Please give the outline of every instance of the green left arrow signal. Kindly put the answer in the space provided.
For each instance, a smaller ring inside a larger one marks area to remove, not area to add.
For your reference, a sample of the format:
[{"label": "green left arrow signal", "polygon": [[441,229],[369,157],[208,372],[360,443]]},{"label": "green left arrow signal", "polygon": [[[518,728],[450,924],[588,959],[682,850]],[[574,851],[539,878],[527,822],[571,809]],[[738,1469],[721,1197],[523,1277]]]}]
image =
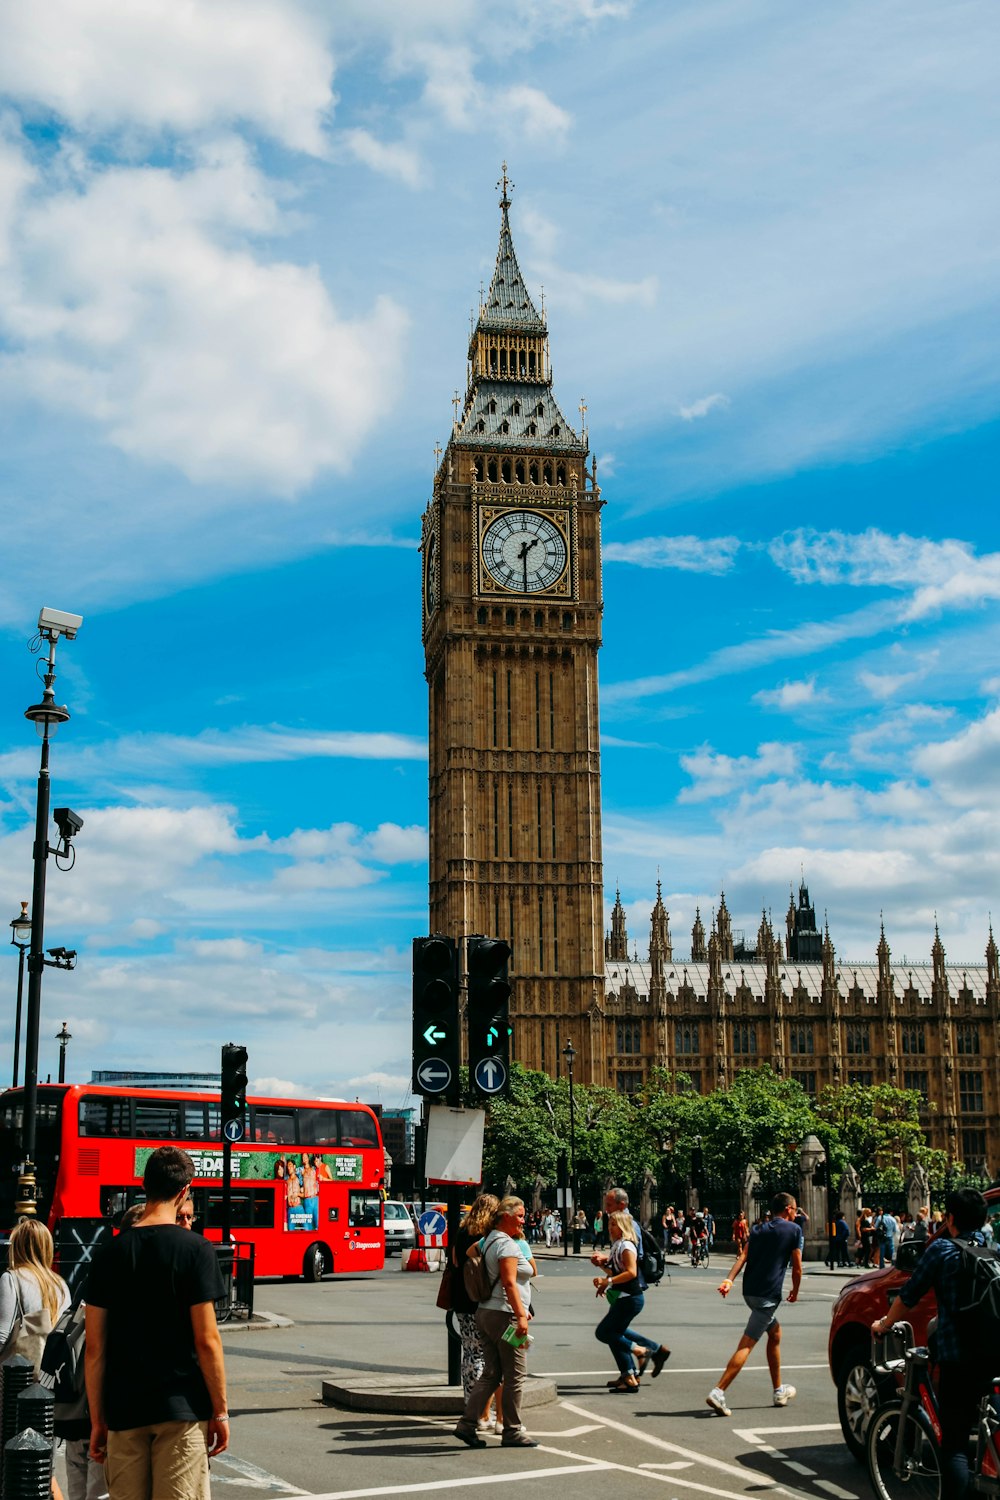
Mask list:
[{"label": "green left arrow signal", "polygon": [[446,1032],[437,1028],[432,1024],[423,1032],[423,1038],[429,1045],[434,1046],[437,1042],[445,1040],[447,1036]]}]

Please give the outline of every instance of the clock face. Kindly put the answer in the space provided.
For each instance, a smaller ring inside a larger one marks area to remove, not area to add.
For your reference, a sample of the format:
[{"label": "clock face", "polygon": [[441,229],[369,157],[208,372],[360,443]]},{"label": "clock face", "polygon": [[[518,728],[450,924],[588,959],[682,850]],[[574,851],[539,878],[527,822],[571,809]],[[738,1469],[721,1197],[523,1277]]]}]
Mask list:
[{"label": "clock face", "polygon": [[534,593],[551,588],[564,574],[567,564],[567,546],[565,533],[544,514],[526,510],[503,512],[487,526],[482,538],[482,558],[484,567],[498,586],[511,592]]},{"label": "clock face", "polygon": [[439,593],[440,573],[437,540],[436,535],[432,533],[427,544],[425,558],[425,606],[427,615],[431,615],[437,607],[439,600]]}]

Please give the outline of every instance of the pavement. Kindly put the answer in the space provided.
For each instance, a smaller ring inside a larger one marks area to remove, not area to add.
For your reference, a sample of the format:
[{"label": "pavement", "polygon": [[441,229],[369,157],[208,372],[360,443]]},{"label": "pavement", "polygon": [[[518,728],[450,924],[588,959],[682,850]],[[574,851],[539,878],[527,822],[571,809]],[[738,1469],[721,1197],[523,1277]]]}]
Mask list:
[{"label": "pavement", "polygon": [[639,1327],[666,1342],[673,1352],[660,1378],[645,1380],[637,1396],[611,1395],[606,1384],[614,1373],[607,1349],[593,1338],[598,1316],[588,1256],[541,1256],[529,1366],[533,1384],[554,1386],[555,1398],[524,1412],[537,1449],[502,1449],[492,1433],[484,1450],[469,1450],[453,1438],[454,1412],[357,1410],[323,1404],[324,1386],[359,1392],[402,1384],[427,1393],[445,1391],[447,1348],[443,1314],[433,1305],[439,1277],[424,1273],[402,1274],[395,1258],[384,1271],[322,1282],[258,1282],[257,1305],[276,1317],[265,1326],[224,1334],[233,1446],[212,1464],[215,1500],[352,1500],[449,1492],[460,1497],[488,1486],[516,1485],[519,1499],[606,1500],[609,1484],[627,1485],[631,1500],[699,1500],[707,1495],[750,1500],[872,1500],[867,1478],[843,1447],[825,1354],[831,1307],[849,1273],[830,1272],[821,1264],[808,1266],[800,1300],[783,1312],[783,1379],[797,1386],[797,1398],[786,1408],[774,1409],[761,1346],[729,1392],[732,1420],[716,1417],[704,1401],[738,1340],[747,1314],[739,1298],[722,1301],[716,1290],[726,1256],[715,1257],[707,1273],[677,1261],[668,1280],[649,1291]]}]

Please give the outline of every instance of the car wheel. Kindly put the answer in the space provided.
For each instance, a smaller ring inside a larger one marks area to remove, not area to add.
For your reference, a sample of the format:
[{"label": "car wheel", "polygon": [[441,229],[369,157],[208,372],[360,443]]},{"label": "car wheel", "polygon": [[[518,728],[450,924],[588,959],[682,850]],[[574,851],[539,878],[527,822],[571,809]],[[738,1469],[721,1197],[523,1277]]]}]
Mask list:
[{"label": "car wheel", "polygon": [[303,1263],[303,1278],[308,1282],[317,1282],[321,1280],[325,1269],[325,1258],[322,1246],[318,1244],[312,1244],[305,1253]]},{"label": "car wheel", "polygon": [[891,1393],[891,1382],[885,1377],[877,1377],[872,1364],[870,1346],[859,1342],[849,1350],[839,1369],[837,1383],[839,1420],[847,1447],[857,1461],[864,1462],[866,1453],[865,1438],[868,1423],[877,1406]]}]

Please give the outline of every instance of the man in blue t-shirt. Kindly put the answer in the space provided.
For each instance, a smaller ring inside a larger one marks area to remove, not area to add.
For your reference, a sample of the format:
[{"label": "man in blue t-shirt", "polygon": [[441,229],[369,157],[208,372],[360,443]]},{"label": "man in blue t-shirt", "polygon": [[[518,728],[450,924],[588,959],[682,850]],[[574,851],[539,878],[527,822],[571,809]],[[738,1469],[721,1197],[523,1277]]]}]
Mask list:
[{"label": "man in blue t-shirt", "polygon": [[792,1285],[787,1298],[789,1304],[797,1300],[801,1281],[803,1238],[801,1229],[795,1222],[797,1207],[795,1197],[780,1192],[771,1200],[771,1219],[754,1226],[729,1275],[717,1288],[723,1298],[727,1297],[736,1278],[744,1268],[743,1297],[750,1314],[744,1333],[718,1384],[707,1397],[707,1405],[721,1416],[732,1416],[725,1397],[726,1390],[739,1373],[762,1334],[767,1333],[766,1357],[773,1385],[773,1405],[783,1408],[796,1394],[795,1387],[781,1383],[780,1358],[780,1328],[776,1314],[782,1298],[783,1278],[790,1263],[792,1271]]}]

